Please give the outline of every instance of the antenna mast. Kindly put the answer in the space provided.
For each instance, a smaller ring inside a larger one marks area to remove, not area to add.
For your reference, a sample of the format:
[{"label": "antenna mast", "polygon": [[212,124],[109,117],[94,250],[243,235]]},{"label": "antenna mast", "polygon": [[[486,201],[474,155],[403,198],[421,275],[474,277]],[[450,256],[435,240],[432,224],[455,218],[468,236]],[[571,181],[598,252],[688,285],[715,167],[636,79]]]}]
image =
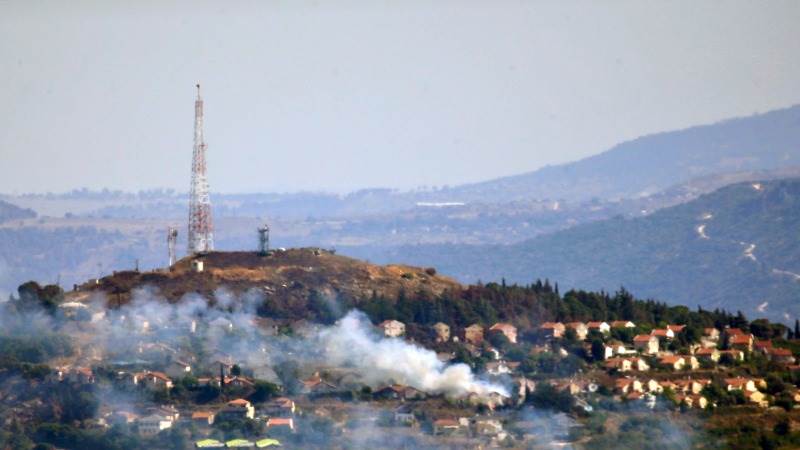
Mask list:
[{"label": "antenna mast", "polygon": [[195,102],[194,141],[190,195],[188,234],[188,254],[202,254],[213,250],[213,227],[211,213],[211,204],[206,169],[206,146],[203,135],[203,101],[200,95],[200,85],[197,83],[197,98]]},{"label": "antenna mast", "polygon": [[269,251],[269,235],[270,229],[267,223],[257,229],[259,236],[259,254],[263,256],[267,255]]},{"label": "antenna mast", "polygon": [[169,260],[168,267],[172,267],[176,261],[176,245],[178,233],[177,229],[173,227],[168,227],[167,234],[168,256]]}]

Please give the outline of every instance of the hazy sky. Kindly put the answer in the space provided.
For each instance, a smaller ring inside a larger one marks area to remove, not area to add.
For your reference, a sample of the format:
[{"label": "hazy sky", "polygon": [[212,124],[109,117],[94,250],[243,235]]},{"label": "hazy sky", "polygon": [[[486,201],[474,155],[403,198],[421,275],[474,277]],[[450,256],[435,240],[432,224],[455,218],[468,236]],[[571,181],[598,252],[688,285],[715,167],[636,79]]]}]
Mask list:
[{"label": "hazy sky", "polygon": [[202,82],[206,108],[206,133],[211,191],[345,190],[378,186],[406,188],[422,185],[456,184],[523,172],[597,153],[616,143],[648,133],[679,128],[800,103],[800,1],[631,1],[591,2],[481,1],[338,1],[180,2],[25,2],[0,1],[0,192],[61,191],[81,187],[135,190],[160,187],[188,190],[195,83]]}]

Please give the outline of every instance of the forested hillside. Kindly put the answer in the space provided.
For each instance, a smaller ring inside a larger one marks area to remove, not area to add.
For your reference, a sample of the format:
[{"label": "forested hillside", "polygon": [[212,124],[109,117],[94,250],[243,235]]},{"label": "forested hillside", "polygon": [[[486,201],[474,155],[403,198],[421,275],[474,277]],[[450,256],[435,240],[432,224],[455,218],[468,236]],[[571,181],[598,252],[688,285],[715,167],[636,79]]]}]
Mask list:
[{"label": "forested hillside", "polygon": [[619,218],[583,225],[509,246],[475,246],[453,245],[404,247],[365,255],[379,262],[396,261],[418,264],[422,261],[464,281],[506,279],[510,281],[527,282],[538,277],[557,279],[563,287],[612,290],[624,285],[638,296],[653,297],[674,303],[723,308],[786,319],[800,314],[800,178],[759,183],[745,183],[729,186],[685,204],[661,210],[647,217],[634,219]]}]

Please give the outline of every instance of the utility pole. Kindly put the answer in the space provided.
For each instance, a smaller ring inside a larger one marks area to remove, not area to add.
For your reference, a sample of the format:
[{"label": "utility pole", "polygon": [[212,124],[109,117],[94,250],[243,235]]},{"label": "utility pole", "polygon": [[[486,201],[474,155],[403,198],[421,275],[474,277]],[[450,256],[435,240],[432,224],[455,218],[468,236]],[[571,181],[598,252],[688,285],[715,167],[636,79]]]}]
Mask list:
[{"label": "utility pole", "polygon": [[176,244],[177,240],[178,232],[177,228],[173,227],[168,227],[167,234],[168,256],[168,268],[170,268],[175,264],[176,260]]},{"label": "utility pole", "polygon": [[270,229],[267,223],[257,229],[259,236],[259,254],[263,256],[267,255],[269,251],[269,235]]}]

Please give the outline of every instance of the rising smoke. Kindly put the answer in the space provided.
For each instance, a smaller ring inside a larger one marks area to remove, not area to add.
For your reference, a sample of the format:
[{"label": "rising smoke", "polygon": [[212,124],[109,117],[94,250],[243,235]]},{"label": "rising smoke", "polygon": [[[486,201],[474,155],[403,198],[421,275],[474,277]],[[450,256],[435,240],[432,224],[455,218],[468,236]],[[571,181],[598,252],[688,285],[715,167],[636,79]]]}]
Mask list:
[{"label": "rising smoke", "polygon": [[[249,370],[262,373],[289,359],[304,367],[324,367],[347,368],[358,375],[360,382],[373,387],[398,383],[410,386],[430,394],[444,394],[451,397],[463,397],[469,394],[485,395],[496,392],[507,397],[509,391],[503,386],[478,379],[466,364],[445,364],[438,359],[436,353],[400,339],[386,338],[377,333],[366,315],[358,311],[351,311],[332,326],[314,328],[306,335],[283,336],[260,325],[256,311],[263,298],[254,292],[234,295],[224,290],[217,290],[213,302],[193,294],[172,305],[147,288],[135,291],[131,302],[117,309],[94,315],[91,323],[86,325],[87,349],[94,358],[110,362],[137,362],[137,356],[154,344],[164,345],[177,352],[181,346],[193,345],[192,350],[202,358],[195,364],[209,369],[222,354]],[[105,311],[105,299],[99,296],[92,301],[92,310]]]},{"label": "rising smoke", "polygon": [[377,336],[370,325],[369,320],[364,314],[358,311],[351,311],[334,326],[321,330],[317,338],[324,347],[324,355],[328,363],[335,366],[348,366],[357,368],[364,376],[364,381],[370,385],[385,384],[390,382],[408,385],[426,392],[458,397],[473,393],[482,396],[492,393],[499,393],[508,397],[508,391],[502,386],[476,379],[470,368],[464,364],[446,365],[438,359],[436,353],[399,339],[389,339]]}]

